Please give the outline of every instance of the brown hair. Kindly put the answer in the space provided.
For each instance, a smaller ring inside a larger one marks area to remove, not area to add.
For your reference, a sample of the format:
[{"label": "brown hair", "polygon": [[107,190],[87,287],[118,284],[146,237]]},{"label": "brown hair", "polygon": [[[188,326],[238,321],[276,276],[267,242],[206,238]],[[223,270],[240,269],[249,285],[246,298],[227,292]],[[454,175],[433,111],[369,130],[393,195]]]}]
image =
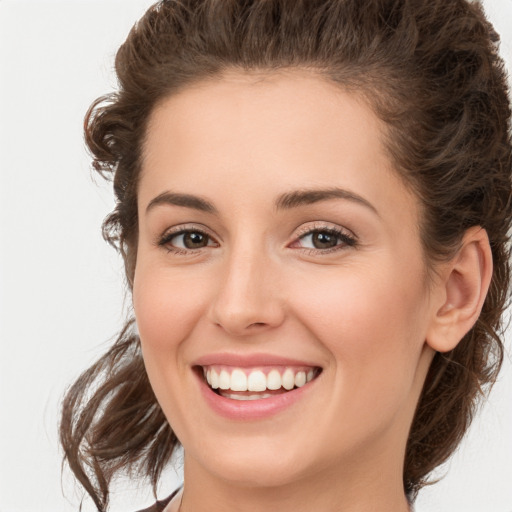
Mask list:
[{"label": "brown hair", "polygon": [[[148,117],[158,102],[194,82],[217,76],[230,69],[271,71],[286,68],[306,68],[347,90],[362,94],[388,128],[387,147],[398,171],[421,199],[424,213],[420,230],[429,266],[454,254],[467,228],[478,225],[488,230],[495,271],[479,321],[452,352],[435,355],[420,399],[408,439],[404,471],[404,489],[412,498],[427,481],[428,474],[450,456],[467,430],[484,387],[495,380],[503,355],[501,320],[509,292],[509,230],[511,222],[511,158],[510,109],[502,61],[497,55],[497,37],[479,4],[460,0],[166,0],[153,5],[133,28],[115,58],[120,90],[97,100],[88,111],[85,122],[86,141],[94,158],[94,169],[113,182],[118,205],[104,223],[104,236],[123,253],[130,288],[136,262],[137,229],[137,185],[141,164],[141,154]],[[65,396],[60,432],[66,460],[101,512],[107,508],[111,478],[123,468],[150,479],[154,487],[178,442],[153,395],[142,360],[138,338],[129,322],[110,350],[78,379]]]}]

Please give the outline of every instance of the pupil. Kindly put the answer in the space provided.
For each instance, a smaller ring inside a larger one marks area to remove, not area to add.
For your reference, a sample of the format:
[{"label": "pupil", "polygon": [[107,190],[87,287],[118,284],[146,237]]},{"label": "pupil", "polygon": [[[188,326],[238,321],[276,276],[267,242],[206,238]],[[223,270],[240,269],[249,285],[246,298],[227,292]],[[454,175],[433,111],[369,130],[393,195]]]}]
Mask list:
[{"label": "pupil", "polygon": [[186,233],[184,236],[184,245],[190,249],[203,247],[207,245],[207,237],[201,233],[195,232],[190,233]]},{"label": "pupil", "polygon": [[324,248],[328,248],[335,247],[337,242],[337,237],[327,232],[318,232],[313,235],[313,242],[315,247],[319,249]]}]

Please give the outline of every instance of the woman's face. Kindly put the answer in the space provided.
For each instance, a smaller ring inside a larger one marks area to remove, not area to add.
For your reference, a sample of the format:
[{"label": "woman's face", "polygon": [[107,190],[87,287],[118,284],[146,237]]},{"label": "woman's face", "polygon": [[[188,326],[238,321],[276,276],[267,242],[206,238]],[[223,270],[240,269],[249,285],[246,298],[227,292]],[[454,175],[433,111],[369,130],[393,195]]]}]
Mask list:
[{"label": "woman's face", "polygon": [[344,472],[380,475],[391,464],[401,479],[401,467],[408,430],[432,354],[425,342],[434,313],[419,234],[418,202],[397,176],[383,147],[383,126],[363,101],[314,76],[296,72],[253,76],[231,73],[216,81],[202,82],[166,100],[155,109],[148,128],[139,192],[139,240],[133,292],[134,305],[148,376],[164,412],[185,449],[185,469],[246,485],[278,485],[319,474],[337,477]]}]

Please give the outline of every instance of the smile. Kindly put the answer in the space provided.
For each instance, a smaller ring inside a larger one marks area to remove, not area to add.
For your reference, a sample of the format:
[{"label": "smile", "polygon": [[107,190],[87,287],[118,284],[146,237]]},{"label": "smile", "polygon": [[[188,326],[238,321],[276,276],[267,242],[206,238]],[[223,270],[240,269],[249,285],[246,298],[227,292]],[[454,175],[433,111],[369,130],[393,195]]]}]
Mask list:
[{"label": "smile", "polygon": [[316,378],[322,370],[317,367],[264,367],[252,368],[217,365],[201,366],[204,379],[208,385],[216,394],[229,399],[243,401],[268,399],[304,386]]}]

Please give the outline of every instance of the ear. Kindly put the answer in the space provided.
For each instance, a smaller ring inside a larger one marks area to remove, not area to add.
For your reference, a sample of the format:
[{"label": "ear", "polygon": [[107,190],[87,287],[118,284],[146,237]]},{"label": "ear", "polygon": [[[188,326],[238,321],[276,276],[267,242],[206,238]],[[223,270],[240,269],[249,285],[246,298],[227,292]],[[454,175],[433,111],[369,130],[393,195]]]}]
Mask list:
[{"label": "ear", "polygon": [[435,286],[438,292],[434,294],[433,317],[428,329],[426,340],[430,347],[439,352],[447,352],[455,348],[464,335],[471,329],[479,317],[491,280],[493,267],[492,262],[492,254],[487,233],[483,228],[476,226],[467,230],[463,238],[461,246],[455,255],[446,265],[442,265],[440,280]]}]

